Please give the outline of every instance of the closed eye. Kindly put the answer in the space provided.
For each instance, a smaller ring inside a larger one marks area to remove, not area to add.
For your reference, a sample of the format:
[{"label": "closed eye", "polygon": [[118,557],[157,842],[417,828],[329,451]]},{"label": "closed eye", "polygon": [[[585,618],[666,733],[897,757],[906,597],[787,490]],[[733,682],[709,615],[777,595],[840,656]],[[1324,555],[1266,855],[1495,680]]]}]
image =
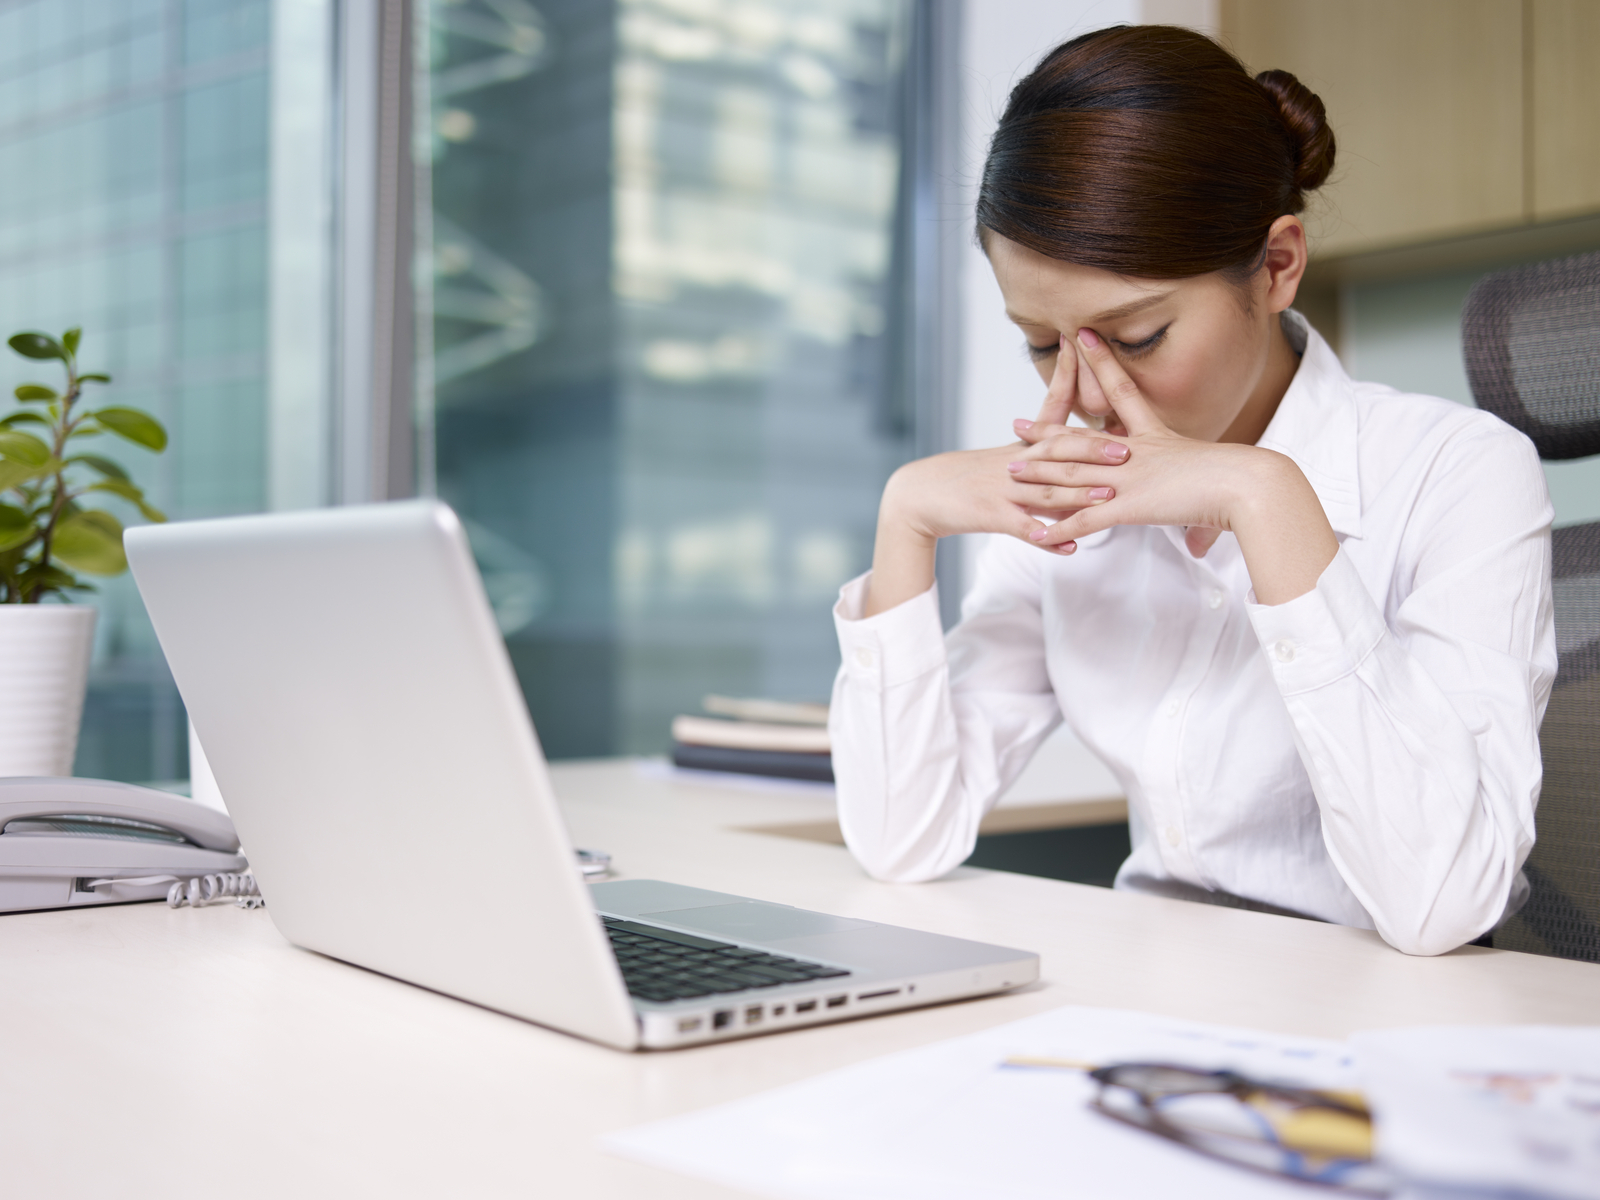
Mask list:
[{"label": "closed eye", "polygon": [[1154,350],[1164,339],[1171,325],[1164,326],[1149,337],[1137,343],[1128,343],[1112,340],[1111,344],[1117,347],[1123,357],[1138,358]]},{"label": "closed eye", "polygon": [[1041,345],[1030,342],[1025,343],[1026,352],[1032,361],[1040,361],[1049,357],[1056,353],[1059,348],[1059,342],[1053,342]]}]

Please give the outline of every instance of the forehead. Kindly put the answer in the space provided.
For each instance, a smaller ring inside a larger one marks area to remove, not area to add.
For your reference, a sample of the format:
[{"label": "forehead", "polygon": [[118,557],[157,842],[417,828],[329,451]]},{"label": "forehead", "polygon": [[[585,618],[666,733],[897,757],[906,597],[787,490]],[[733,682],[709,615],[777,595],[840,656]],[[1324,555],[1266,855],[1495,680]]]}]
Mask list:
[{"label": "forehead", "polygon": [[1165,298],[1191,281],[1150,280],[1118,275],[1108,271],[1053,259],[991,232],[985,240],[988,255],[1005,301],[1008,315],[1019,324],[1061,325],[1072,322],[1084,325],[1103,315]]}]

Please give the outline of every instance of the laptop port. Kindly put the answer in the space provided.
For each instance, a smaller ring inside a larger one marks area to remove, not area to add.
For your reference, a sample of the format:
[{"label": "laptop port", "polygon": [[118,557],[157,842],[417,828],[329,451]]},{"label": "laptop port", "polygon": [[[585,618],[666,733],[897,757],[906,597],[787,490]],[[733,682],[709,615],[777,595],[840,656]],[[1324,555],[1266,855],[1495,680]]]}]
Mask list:
[{"label": "laptop port", "polygon": [[759,1005],[754,1005],[746,1008],[744,1014],[744,1023],[748,1026],[752,1026],[760,1023],[763,1017],[763,1006]]},{"label": "laptop port", "polygon": [[829,997],[826,1002],[828,1008],[835,1008],[844,1006],[848,1000],[848,995],[840,995]]},{"label": "laptop port", "polygon": [[815,1010],[817,1006],[817,1000],[813,999],[798,1002],[794,1005],[796,1014],[804,1013],[808,1013]]},{"label": "laptop port", "polygon": [[857,1001],[865,1001],[898,994],[902,990],[898,987],[869,993],[862,993],[857,996]]},{"label": "laptop port", "polygon": [[721,1029],[725,1028],[731,1024],[734,1015],[732,1010],[717,1010],[713,1016],[713,1029]]},{"label": "laptop port", "polygon": [[772,1017],[776,1018],[784,1016],[787,1010],[787,1005],[775,1005],[771,1012]]},{"label": "laptop port", "polygon": [[697,1030],[703,1025],[703,1018],[699,1016],[680,1018],[677,1023],[677,1031],[680,1033],[689,1033]]}]

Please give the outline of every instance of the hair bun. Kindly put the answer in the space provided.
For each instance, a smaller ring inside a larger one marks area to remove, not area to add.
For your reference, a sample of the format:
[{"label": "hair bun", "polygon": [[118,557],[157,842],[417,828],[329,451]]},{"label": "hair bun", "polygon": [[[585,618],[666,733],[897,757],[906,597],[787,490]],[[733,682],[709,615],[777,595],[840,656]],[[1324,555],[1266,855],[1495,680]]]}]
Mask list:
[{"label": "hair bun", "polygon": [[1294,185],[1301,192],[1316,190],[1326,181],[1334,165],[1336,148],[1333,132],[1327,121],[1325,107],[1321,99],[1289,72],[1271,69],[1256,76],[1256,81],[1271,97],[1290,136],[1295,152]]}]

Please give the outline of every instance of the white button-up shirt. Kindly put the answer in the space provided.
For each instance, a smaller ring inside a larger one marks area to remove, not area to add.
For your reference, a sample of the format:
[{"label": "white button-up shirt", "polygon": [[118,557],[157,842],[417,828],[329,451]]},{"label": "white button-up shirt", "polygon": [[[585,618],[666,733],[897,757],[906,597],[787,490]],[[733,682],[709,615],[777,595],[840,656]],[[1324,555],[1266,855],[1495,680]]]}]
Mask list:
[{"label": "white button-up shirt", "polygon": [[1123,526],[1083,539],[1072,557],[1056,557],[1012,538],[991,538],[958,626],[943,636],[934,591],[863,620],[867,575],[844,586],[835,613],[843,654],[830,719],[841,825],[851,851],[874,877],[896,881],[932,880],[971,854],[980,821],[1061,719],[1108,764],[1128,795],[1132,849],[1115,886],[1294,913],[1372,929],[1406,953],[1439,954],[1482,935],[1522,902],[1542,771],[1537,733],[1556,669],[1550,574],[1551,505],[1537,455],[1527,439],[1486,412],[1350,379],[1322,338],[1307,330],[1302,365],[1259,444],[1292,457],[1316,491],[1341,547],[1311,592],[1279,606],[1257,605],[1236,539],[1225,533],[1203,560],[1189,556],[1180,528]]}]

